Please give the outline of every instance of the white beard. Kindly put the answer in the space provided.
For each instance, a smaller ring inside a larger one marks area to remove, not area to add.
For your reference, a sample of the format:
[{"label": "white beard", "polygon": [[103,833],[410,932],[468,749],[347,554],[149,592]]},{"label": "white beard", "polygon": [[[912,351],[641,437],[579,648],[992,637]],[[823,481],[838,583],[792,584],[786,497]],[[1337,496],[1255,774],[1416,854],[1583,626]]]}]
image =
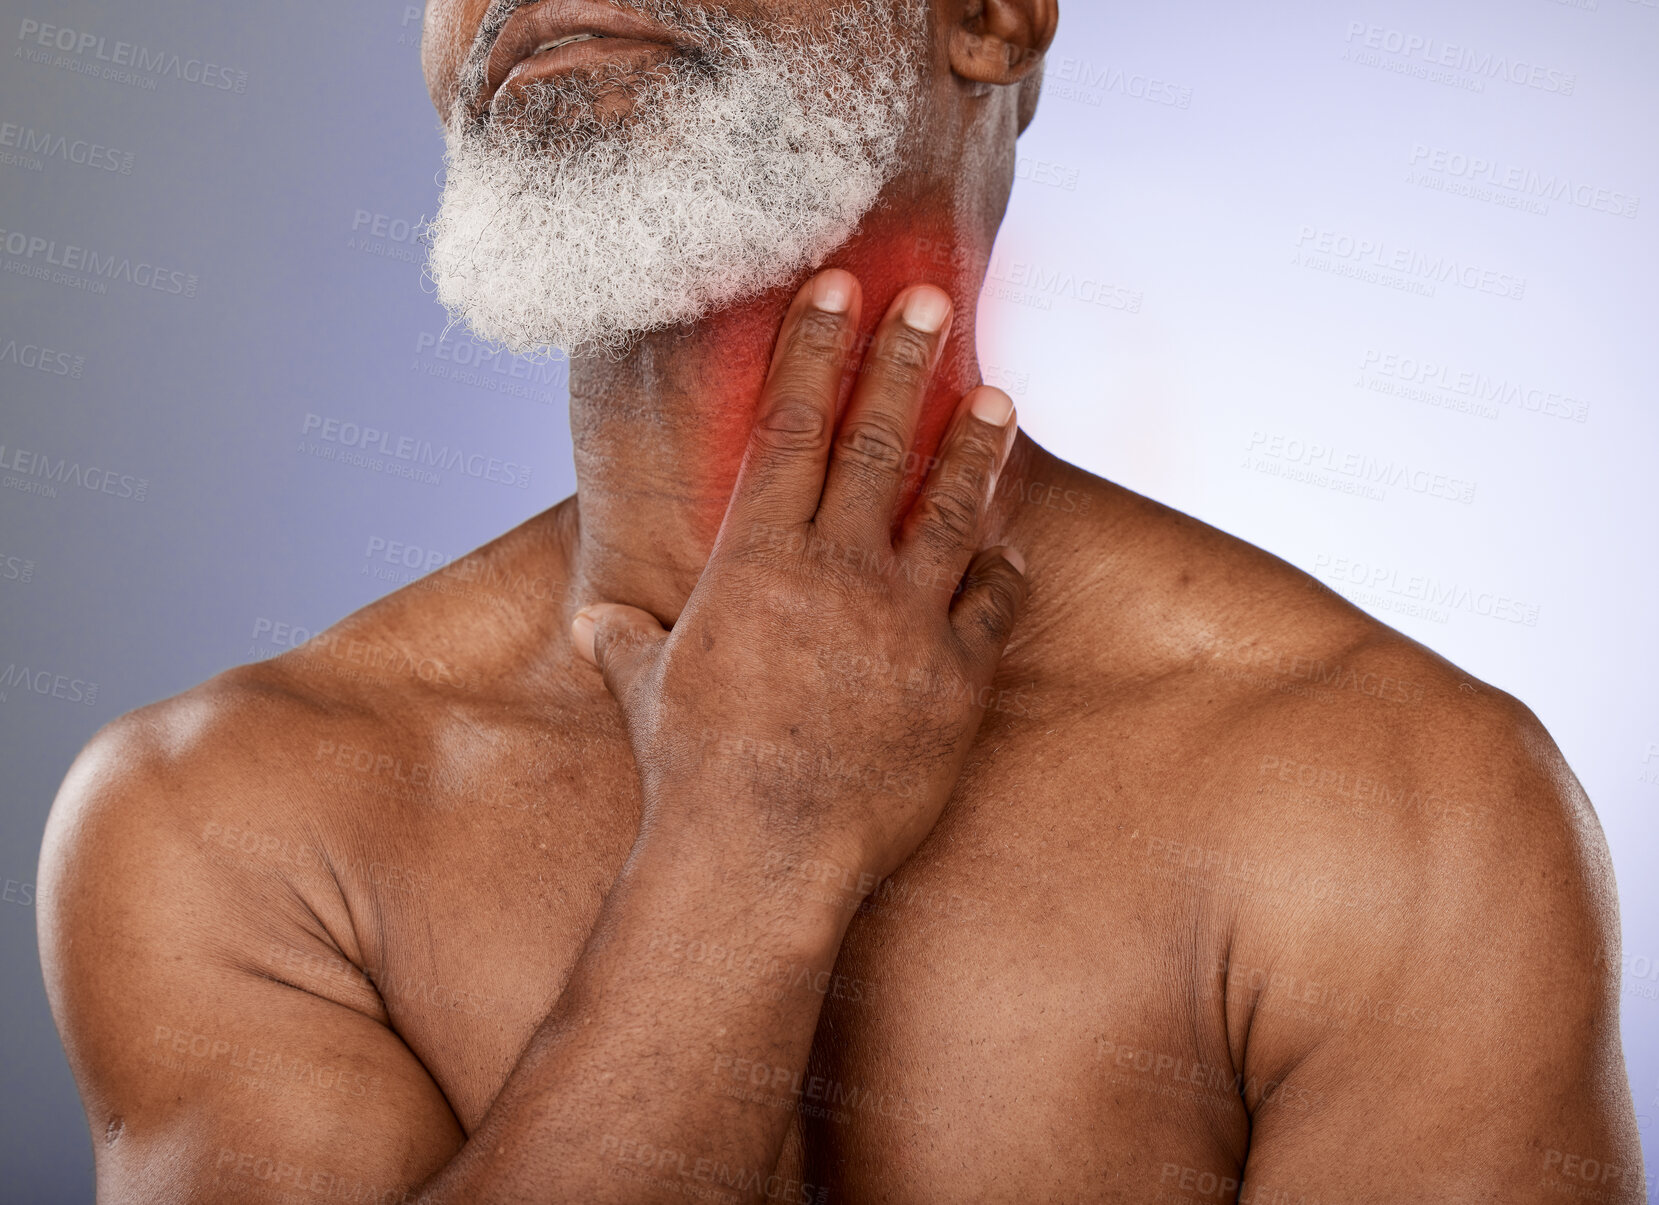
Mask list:
[{"label": "white beard", "polygon": [[[639,333],[693,320],[819,266],[856,228],[900,166],[904,137],[922,101],[922,70],[928,42],[924,0],[878,0],[866,9],[836,11],[823,34],[767,29],[671,0],[628,0],[628,7],[655,17],[703,52],[672,59],[631,80],[605,69],[531,82],[521,104],[498,98],[496,112],[468,125],[461,114],[475,111],[482,72],[476,52],[448,131],[447,177],[430,237],[429,271],[443,305],[482,339],[520,354],[552,351],[622,353]],[[633,111],[617,121],[601,122],[591,112],[594,95],[620,83],[634,91]]]}]

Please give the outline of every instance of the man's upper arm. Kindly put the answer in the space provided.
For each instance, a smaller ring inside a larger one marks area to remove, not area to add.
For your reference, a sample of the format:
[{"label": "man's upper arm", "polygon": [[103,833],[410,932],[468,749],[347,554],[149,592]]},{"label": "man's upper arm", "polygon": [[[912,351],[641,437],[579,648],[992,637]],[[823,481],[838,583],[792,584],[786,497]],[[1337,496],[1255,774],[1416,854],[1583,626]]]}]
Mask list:
[{"label": "man's upper arm", "polygon": [[1296,984],[1324,1024],[1298,1027],[1286,1014],[1254,1018],[1251,1037],[1265,1079],[1283,1084],[1256,1112],[1241,1201],[1441,1202],[1644,1201],[1642,1162],[1618,1030],[1618,922],[1610,860],[1588,801],[1543,729],[1525,708],[1505,699],[1445,750],[1422,759],[1416,773],[1441,795],[1473,803],[1403,827],[1366,858],[1380,908],[1342,920],[1346,944],[1321,938],[1323,953],[1291,956],[1321,972]]},{"label": "man's upper arm", "polygon": [[72,766],[52,810],[42,855],[40,937],[48,994],[92,1128],[100,1201],[217,1201],[280,1192],[368,1200],[418,1183],[452,1156],[464,1139],[442,1093],[404,1043],[374,1013],[377,1000],[368,984],[341,976],[338,991],[314,992],[272,976],[270,951],[304,945],[331,950],[327,932],[301,891],[264,866],[213,857],[212,825],[261,807],[247,776],[212,750],[208,733],[180,732],[167,703],[121,719],[94,738]]}]

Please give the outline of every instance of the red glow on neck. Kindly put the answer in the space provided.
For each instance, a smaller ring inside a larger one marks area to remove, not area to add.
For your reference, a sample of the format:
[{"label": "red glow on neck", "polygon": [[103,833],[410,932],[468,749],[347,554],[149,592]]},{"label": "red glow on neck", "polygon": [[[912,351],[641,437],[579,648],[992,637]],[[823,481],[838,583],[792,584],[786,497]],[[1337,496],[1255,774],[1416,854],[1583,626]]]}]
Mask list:
[{"label": "red glow on neck", "polygon": [[[580,492],[584,546],[614,551],[611,589],[646,593],[653,563],[673,562],[663,573],[676,584],[661,587],[665,596],[695,580],[722,522],[749,438],[784,314],[807,274],[797,281],[711,315],[692,326],[647,335],[622,362],[579,360],[573,365],[571,419]],[[849,357],[862,358],[877,325],[901,289],[923,281],[944,289],[955,302],[950,329],[917,418],[900,516],[907,510],[933,462],[938,444],[962,396],[980,381],[975,348],[976,303],[989,248],[962,246],[944,234],[910,223],[895,229],[867,219],[866,227],[823,265],[843,268],[859,279],[862,290],[858,334]],[[678,609],[652,606],[661,615]]]}]

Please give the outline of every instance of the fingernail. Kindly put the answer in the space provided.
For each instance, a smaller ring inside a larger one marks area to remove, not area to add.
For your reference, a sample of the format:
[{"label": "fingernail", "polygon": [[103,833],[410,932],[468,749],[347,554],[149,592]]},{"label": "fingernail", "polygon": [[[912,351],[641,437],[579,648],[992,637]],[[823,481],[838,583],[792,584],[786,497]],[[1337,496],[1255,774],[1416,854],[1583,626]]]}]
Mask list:
[{"label": "fingernail", "polygon": [[912,328],[927,333],[935,333],[941,328],[950,310],[950,301],[943,291],[930,287],[912,289],[905,301],[901,314],[903,321]]},{"label": "fingernail", "polygon": [[845,274],[837,271],[823,273],[814,279],[809,302],[816,308],[826,312],[839,314],[844,312],[849,308],[851,297],[851,289]]},{"label": "fingernail", "polygon": [[595,625],[592,614],[585,608],[578,611],[573,617],[571,627],[573,647],[579,656],[593,666],[597,664],[594,643]]},{"label": "fingernail", "polygon": [[1012,400],[1008,394],[995,387],[983,386],[978,389],[971,404],[970,412],[976,419],[994,426],[1000,427],[1008,423],[1014,411]]},{"label": "fingernail", "polygon": [[1015,548],[1005,546],[1002,550],[1002,556],[1023,576],[1025,572],[1026,563],[1022,555]]}]

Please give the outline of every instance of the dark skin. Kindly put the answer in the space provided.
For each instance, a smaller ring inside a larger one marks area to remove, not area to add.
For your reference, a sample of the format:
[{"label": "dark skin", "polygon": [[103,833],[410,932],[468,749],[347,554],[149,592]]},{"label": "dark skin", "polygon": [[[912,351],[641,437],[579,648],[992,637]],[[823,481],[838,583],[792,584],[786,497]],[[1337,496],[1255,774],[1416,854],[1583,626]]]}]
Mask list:
[{"label": "dark skin", "polygon": [[[451,566],[352,615],[309,646],[121,717],[88,744],[55,802],[43,855],[41,933],[48,988],[91,1121],[102,1200],[171,1202],[251,1198],[573,1202],[683,1200],[1331,1202],[1641,1200],[1641,1161],[1617,1032],[1617,900],[1605,845],[1585,794],[1532,714],[1253,547],[1072,468],[993,420],[1004,396],[978,385],[971,312],[1055,10],[1045,0],[939,5],[931,129],[960,153],[961,177],[905,176],[824,273],[642,344],[622,363],[572,363],[578,494]],[[430,6],[425,64],[441,104],[486,6],[467,0]],[[908,329],[898,315],[916,297],[956,303],[944,331]],[[849,294],[839,314],[812,302],[826,283]],[[813,5],[766,7],[810,22]]]}]

